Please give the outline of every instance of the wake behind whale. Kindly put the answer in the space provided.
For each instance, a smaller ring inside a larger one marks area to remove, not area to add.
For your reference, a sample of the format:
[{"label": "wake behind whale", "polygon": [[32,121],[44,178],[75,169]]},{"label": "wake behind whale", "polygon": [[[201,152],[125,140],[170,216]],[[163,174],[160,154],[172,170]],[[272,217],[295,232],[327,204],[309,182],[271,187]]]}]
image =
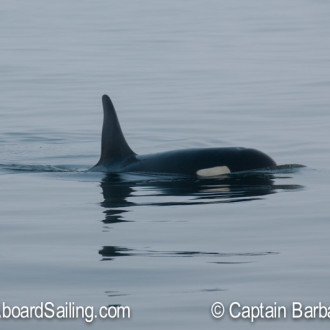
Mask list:
[{"label": "wake behind whale", "polygon": [[238,172],[263,169],[275,169],[276,165],[275,161],[261,151],[253,149],[237,147],[193,149],[176,150],[153,154],[145,155],[137,155],[128,145],[122,132],[116,113],[115,109],[109,97],[105,94],[102,98],[104,114],[102,133],[101,154],[99,161],[90,171],[97,171],[111,173],[121,173],[128,172],[147,173],[180,174],[201,177],[211,177]]}]

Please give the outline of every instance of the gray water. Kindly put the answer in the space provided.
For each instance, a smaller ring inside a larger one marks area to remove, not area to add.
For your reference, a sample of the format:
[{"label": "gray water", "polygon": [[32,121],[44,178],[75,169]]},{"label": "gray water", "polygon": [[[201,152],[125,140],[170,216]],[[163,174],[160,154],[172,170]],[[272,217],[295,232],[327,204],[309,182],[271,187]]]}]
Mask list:
[{"label": "gray water", "polygon": [[[330,250],[329,194],[330,172],[329,112],[330,96],[330,3],[326,1],[65,1],[14,1],[0,1],[0,92],[1,98],[0,119],[0,238],[0,276],[1,300],[12,306],[33,305],[52,300],[58,306],[70,301],[85,306],[122,305],[131,307],[131,320],[97,320],[88,325],[82,320],[1,320],[5,329],[55,329],[61,328],[130,329],[241,329],[245,328],[266,329],[328,329],[329,320],[258,320],[251,325],[249,320],[213,319],[210,312],[211,303],[219,301],[227,305],[235,301],[248,305],[277,304],[289,306],[294,300],[310,306],[321,302],[329,306]],[[133,150],[142,154],[181,148],[237,146],[257,148],[267,153],[279,164],[303,164],[304,168],[285,168],[272,173],[256,173],[245,176],[214,180],[176,180],[166,177],[129,175],[115,177],[85,171],[98,161],[102,120],[101,96],[107,92],[114,102],[125,136]]]}]

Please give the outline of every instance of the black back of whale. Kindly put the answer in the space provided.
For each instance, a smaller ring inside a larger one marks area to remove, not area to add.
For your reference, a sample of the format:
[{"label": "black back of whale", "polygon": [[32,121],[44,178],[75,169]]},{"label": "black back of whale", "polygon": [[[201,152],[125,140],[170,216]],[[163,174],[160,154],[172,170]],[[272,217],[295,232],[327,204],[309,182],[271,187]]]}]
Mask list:
[{"label": "black back of whale", "polygon": [[146,155],[138,155],[134,153],[127,143],[122,132],[113,104],[108,96],[104,95],[102,98],[104,115],[102,134],[101,155],[99,162],[90,170],[95,171],[102,171],[115,173],[128,172],[161,173],[196,175],[197,171],[204,169],[225,166],[232,172],[236,172],[276,167],[276,163],[267,155],[255,149],[241,148],[215,148],[193,149],[178,150]]}]

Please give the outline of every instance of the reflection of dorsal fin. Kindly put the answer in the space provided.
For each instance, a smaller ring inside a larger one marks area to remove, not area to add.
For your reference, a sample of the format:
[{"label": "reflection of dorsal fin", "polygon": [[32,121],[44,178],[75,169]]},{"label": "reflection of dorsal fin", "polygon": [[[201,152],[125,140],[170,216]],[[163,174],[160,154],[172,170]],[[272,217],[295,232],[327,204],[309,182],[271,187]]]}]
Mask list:
[{"label": "reflection of dorsal fin", "polygon": [[126,158],[135,154],[130,148],[127,143],[122,132],[115,110],[113,105],[110,99],[107,95],[103,95],[102,100],[103,104],[104,116],[102,132],[101,152],[101,156],[99,161],[96,165],[108,165],[112,163],[120,161]]}]

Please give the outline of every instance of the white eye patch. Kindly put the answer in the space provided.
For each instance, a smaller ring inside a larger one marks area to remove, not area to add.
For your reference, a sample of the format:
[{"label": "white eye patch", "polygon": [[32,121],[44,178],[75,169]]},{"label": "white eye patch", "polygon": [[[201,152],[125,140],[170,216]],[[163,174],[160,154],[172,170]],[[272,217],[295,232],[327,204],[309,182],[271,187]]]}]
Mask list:
[{"label": "white eye patch", "polygon": [[212,177],[231,173],[230,169],[226,166],[216,166],[216,167],[201,169],[196,172],[197,175],[201,177]]}]

